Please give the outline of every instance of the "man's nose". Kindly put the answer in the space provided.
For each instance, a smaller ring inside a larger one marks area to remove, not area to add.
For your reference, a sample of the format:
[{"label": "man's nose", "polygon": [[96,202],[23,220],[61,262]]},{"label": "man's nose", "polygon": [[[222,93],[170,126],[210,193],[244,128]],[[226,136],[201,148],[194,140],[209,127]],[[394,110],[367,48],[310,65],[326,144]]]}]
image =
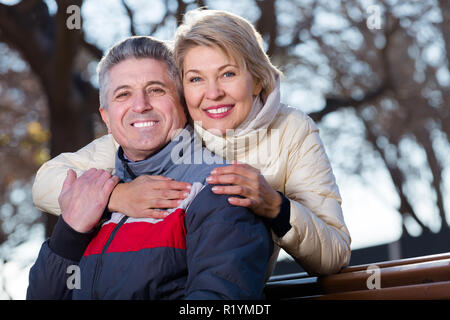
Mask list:
[{"label": "man's nose", "polygon": [[208,81],[205,95],[207,96],[205,97],[211,100],[216,100],[224,95],[224,92],[220,84],[217,80],[211,80],[213,81]]},{"label": "man's nose", "polygon": [[152,105],[151,105],[150,100],[143,92],[139,92],[137,93],[136,93],[133,101],[132,110],[137,113],[141,113],[152,109]]}]

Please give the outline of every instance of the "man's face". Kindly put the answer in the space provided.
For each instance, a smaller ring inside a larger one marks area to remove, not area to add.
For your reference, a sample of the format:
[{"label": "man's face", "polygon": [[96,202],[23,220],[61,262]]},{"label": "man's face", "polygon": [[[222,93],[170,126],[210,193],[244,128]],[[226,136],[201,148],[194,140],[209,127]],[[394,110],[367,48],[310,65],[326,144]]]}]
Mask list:
[{"label": "man's face", "polygon": [[169,142],[179,128],[183,128],[186,123],[186,117],[178,97],[175,84],[168,74],[168,69],[166,63],[154,59],[146,58],[144,59],[127,59],[112,67],[109,72],[107,97],[108,101],[108,109],[100,108],[100,113],[110,132],[122,147],[126,156],[133,161],[139,161],[147,158],[161,149]]}]

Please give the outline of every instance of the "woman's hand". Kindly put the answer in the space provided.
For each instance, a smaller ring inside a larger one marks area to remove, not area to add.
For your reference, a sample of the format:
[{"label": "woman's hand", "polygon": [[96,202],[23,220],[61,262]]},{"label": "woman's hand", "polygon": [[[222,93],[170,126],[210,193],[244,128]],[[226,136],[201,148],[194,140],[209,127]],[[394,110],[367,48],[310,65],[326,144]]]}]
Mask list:
[{"label": "woman's hand", "polygon": [[229,186],[213,186],[212,191],[216,194],[238,195],[244,198],[232,197],[229,198],[229,203],[233,205],[247,207],[253,211],[257,215],[270,218],[274,218],[278,215],[282,202],[282,196],[272,188],[258,169],[256,169],[249,165],[235,162],[232,165],[216,168],[211,172],[211,176],[206,179],[209,184],[232,184]]},{"label": "woman's hand", "polygon": [[162,209],[175,208],[189,195],[191,184],[184,182],[179,182],[163,176],[142,175],[130,182],[118,184],[112,192],[108,206],[108,209],[113,212],[115,211],[120,212],[128,216],[138,218],[150,218],[161,219],[167,217],[168,212]]}]

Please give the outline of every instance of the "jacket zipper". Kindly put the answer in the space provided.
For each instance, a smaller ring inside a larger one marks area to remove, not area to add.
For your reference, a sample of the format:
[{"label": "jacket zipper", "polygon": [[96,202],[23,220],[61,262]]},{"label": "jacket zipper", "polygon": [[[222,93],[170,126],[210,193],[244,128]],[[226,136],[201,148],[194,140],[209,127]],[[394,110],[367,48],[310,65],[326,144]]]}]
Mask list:
[{"label": "jacket zipper", "polygon": [[106,252],[117,232],[120,228],[125,222],[128,218],[128,216],[123,216],[111,233],[106,243],[101,252],[99,260],[97,262],[95,269],[94,276],[91,289],[92,293],[92,299],[97,300],[99,299],[99,296],[96,289],[97,289],[96,284],[99,278],[100,274],[102,270],[103,263],[103,259]]}]

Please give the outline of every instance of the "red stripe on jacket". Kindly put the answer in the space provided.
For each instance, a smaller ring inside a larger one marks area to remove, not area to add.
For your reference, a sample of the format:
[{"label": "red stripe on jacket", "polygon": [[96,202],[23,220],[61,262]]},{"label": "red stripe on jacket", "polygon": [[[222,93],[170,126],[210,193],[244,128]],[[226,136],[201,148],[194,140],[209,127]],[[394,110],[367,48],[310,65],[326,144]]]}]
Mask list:
[{"label": "red stripe on jacket", "polygon": [[107,224],[102,226],[98,233],[97,234],[90,242],[83,255],[84,256],[86,257],[93,254],[100,254],[107,241],[116,225],[118,225],[115,223],[109,223]]},{"label": "red stripe on jacket", "polygon": [[[155,223],[135,221],[123,224],[117,232],[107,250],[107,253],[112,252],[125,252],[138,251],[142,249],[146,249],[160,247],[169,247],[173,248],[186,249],[186,232],[184,220],[185,214],[184,209],[177,209],[163,220]],[[84,254],[86,257],[92,254],[100,254],[112,231],[117,224],[113,223],[109,223],[102,227],[99,232],[90,243]]]}]

